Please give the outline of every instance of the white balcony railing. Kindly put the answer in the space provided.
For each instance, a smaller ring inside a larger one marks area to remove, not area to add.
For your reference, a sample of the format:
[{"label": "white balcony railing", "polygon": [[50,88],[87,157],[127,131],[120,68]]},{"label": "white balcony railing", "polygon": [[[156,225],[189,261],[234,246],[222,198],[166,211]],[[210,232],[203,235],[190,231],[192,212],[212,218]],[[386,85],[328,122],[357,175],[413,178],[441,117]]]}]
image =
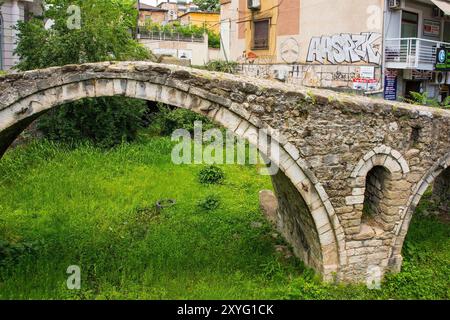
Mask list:
[{"label": "white balcony railing", "polygon": [[417,38],[394,38],[394,39],[385,39],[385,59],[387,68],[402,69],[434,70],[434,68],[436,57],[436,49],[442,46],[446,46],[450,48],[450,43],[429,40]]}]

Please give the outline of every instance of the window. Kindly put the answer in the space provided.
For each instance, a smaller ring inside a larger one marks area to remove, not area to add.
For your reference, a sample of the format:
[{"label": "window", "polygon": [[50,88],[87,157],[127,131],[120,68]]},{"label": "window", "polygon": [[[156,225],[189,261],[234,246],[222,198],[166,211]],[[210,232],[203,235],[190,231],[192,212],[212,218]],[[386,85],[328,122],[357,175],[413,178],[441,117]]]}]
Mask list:
[{"label": "window", "polygon": [[253,49],[268,49],[269,45],[269,26],[270,20],[268,19],[264,19],[266,20],[254,21],[253,26],[254,24],[253,39]]},{"label": "window", "polygon": [[414,13],[406,11],[402,11],[401,35],[402,38],[414,38],[418,37],[418,35],[419,17],[417,13]]}]

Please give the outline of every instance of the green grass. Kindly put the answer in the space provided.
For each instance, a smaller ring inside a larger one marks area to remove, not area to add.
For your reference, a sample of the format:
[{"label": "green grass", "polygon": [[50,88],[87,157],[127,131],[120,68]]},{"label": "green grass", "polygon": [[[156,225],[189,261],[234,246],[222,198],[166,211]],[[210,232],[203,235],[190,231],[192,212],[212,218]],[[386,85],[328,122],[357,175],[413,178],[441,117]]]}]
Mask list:
[{"label": "green grass", "polygon": [[[450,299],[450,227],[432,218],[421,217],[419,209],[408,234],[403,272],[388,277],[381,290],[369,290],[362,286],[337,286],[324,284],[296,258],[286,258],[278,253],[273,246],[284,243],[263,219],[258,207],[258,190],[271,188],[270,178],[258,174],[255,167],[234,165],[221,166],[225,173],[224,183],[216,185],[201,185],[197,175],[204,165],[173,165],[170,160],[172,144],[168,138],[147,138],[135,143],[123,145],[107,152],[86,145],[71,149],[42,141],[11,150],[0,162],[0,299],[387,299]],[[82,290],[68,290],[66,286],[68,265],[80,265],[82,275]],[[153,208],[157,199],[176,199],[176,205],[158,212]],[[214,206],[202,206],[206,199],[216,199]]]}]

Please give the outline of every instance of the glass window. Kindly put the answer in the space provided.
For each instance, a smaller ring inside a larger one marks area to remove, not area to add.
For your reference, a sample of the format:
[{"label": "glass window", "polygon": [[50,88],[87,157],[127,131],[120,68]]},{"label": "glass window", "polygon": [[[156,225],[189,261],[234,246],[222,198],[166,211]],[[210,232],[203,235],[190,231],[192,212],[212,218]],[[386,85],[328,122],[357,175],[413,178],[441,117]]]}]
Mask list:
[{"label": "glass window", "polygon": [[418,26],[419,18],[417,13],[414,13],[406,11],[402,11],[401,35],[402,38],[417,38],[418,36]]}]

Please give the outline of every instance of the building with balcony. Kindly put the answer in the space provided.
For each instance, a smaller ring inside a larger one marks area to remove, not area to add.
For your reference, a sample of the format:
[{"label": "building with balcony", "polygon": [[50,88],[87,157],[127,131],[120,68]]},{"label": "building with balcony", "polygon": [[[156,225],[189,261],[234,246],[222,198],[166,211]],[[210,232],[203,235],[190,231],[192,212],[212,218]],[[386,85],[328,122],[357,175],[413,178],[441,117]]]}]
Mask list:
[{"label": "building with balcony", "polygon": [[240,72],[247,75],[268,78],[275,78],[281,81],[308,86],[333,88],[339,90],[359,90],[373,93],[382,91],[382,41],[384,0],[221,0],[221,58],[239,62]]},{"label": "building with balcony", "polygon": [[450,47],[450,2],[442,0],[396,0],[398,1],[387,1],[384,19],[384,48],[385,74],[396,77],[398,96],[409,97],[411,91],[418,92],[427,92],[430,97],[442,100],[449,94],[450,77],[447,77],[448,72],[436,71],[436,53],[439,48]]},{"label": "building with balcony", "polygon": [[267,78],[273,78],[283,81],[307,86],[331,88],[337,90],[356,90],[367,94],[384,95],[386,99],[396,99],[409,96],[410,91],[427,92],[430,97],[442,99],[447,95],[450,78],[445,71],[436,71],[436,53],[439,48],[450,47],[450,1],[443,0],[258,0],[221,0],[221,58],[240,62],[240,72],[248,75]]},{"label": "building with balcony", "polygon": [[16,32],[13,27],[20,21],[26,20],[34,14],[37,14],[41,12],[41,0],[5,0],[0,2],[0,70],[10,70],[18,62],[18,58],[14,53],[16,46],[17,37]]}]

